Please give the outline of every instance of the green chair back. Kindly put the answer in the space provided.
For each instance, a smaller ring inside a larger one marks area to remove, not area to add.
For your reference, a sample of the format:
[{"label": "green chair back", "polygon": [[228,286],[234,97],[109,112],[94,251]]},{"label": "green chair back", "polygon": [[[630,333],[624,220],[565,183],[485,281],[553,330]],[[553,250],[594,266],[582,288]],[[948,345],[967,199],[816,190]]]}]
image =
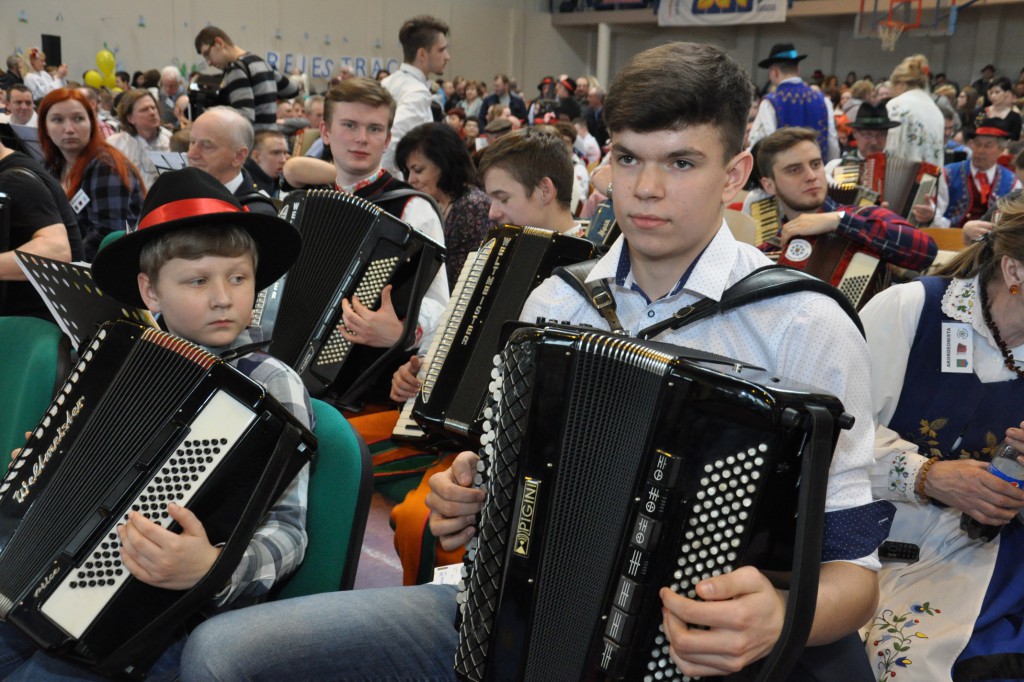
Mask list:
[{"label": "green chair back", "polygon": [[372,491],[372,464],[367,447],[337,409],[320,400],[311,399],[316,418],[315,434],[318,440],[318,452],[312,468],[308,498],[307,519],[308,545],[302,565],[277,594],[279,599],[352,588],[360,555]]},{"label": "green chair back", "polygon": [[102,239],[98,248],[98,251],[103,249],[111,243],[121,238],[126,234],[126,230],[116,230],[109,233]]},{"label": "green chair back", "polygon": [[34,428],[43,416],[53,397],[57,383],[63,381],[69,372],[70,344],[56,324],[32,317],[0,317],[0,412],[0,459],[7,457],[11,451],[24,443],[24,434]]}]

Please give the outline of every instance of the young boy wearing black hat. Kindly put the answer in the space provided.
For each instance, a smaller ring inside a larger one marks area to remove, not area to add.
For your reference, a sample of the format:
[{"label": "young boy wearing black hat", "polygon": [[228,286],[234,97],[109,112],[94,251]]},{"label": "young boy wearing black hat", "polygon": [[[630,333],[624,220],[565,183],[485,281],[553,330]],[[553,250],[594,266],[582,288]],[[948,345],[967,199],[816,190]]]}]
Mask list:
[{"label": "young boy wearing black hat", "polygon": [[[158,312],[167,330],[218,355],[239,350],[229,364],[267,388],[268,392],[308,427],[314,426],[310,400],[299,377],[284,363],[250,346],[259,342],[259,328],[249,326],[256,292],[282,277],[298,255],[302,239],[286,220],[247,212],[224,186],[205,172],[188,168],[161,175],[148,193],[137,229],[102,250],[93,263],[93,276],[103,291],[125,304]],[[278,580],[299,567],[306,545],[305,516],[309,469],[305,466],[266,514],[229,581],[216,596],[212,608],[246,605],[260,601]],[[138,581],[171,590],[190,589],[209,571],[221,551],[208,541],[203,525],[190,510],[171,504],[167,511],[183,530],[175,534],[134,511],[118,530],[122,543],[121,560]],[[0,675],[34,679],[53,675],[61,678],[99,679],[94,673],[41,652],[25,637],[5,625],[0,630]],[[150,679],[176,679],[183,638],[167,649],[150,672]]]}]

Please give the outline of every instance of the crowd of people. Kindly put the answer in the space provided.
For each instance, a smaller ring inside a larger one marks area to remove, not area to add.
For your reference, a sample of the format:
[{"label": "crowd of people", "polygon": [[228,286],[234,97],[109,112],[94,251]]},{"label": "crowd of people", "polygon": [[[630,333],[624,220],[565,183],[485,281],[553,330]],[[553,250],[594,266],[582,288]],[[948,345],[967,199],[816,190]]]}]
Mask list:
[{"label": "crowd of people", "polygon": [[[321,94],[300,74],[282,75],[215,26],[196,34],[194,49],[219,75],[185,74],[175,67],[117,74],[117,87],[97,89],[75,82],[66,65],[49,65],[40,49],[7,58],[0,146],[0,189],[11,197],[9,251],[0,254],[0,315],[51,316],[15,262],[14,248],[58,260],[91,262],[97,284],[125,305],[149,308],[169,331],[217,352],[245,348],[233,364],[269,389],[303,424],[314,426],[308,393],[293,370],[252,345],[263,339],[250,321],[255,294],[285,272],[299,254],[297,230],[277,215],[280,201],[291,191],[324,186],[374,203],[447,249],[447,259],[424,292],[407,361],[383,381],[393,402],[349,420],[365,437],[394,426],[400,405],[418,391],[424,354],[438,328],[462,266],[495,224],[535,226],[583,238],[588,217],[611,206],[621,233],[586,276],[606,283],[624,330],[632,335],[707,297],[714,300],[776,253],[794,260],[807,242],[834,232],[893,268],[906,282],[880,291],[859,314],[867,337],[833,299],[809,291],[761,301],[661,334],[656,340],[732,357],[838,396],[856,423],[840,436],[829,475],[820,583],[808,647],[789,680],[896,680],[1009,679],[1024,666],[1023,591],[1013,572],[1024,549],[1024,492],[988,471],[986,461],[1003,439],[1024,454],[1024,417],[1017,402],[1024,354],[1024,143],[1021,139],[1024,69],[1013,80],[988,64],[969,86],[931,72],[926,56],[909,54],[887,77],[799,75],[804,55],[791,43],[775,44],[752,76],[715,46],[669,43],[634,56],[606,88],[591,75],[543,77],[531,98],[504,72],[486,80],[444,76],[450,58],[447,23],[422,15],[402,24],[402,66],[364,79],[342,68]],[[435,584],[318,595],[257,605],[303,560],[308,469],[304,469],[267,514],[237,569],[211,606],[223,611],[168,647],[152,671],[153,679],[453,679],[455,587]],[[695,599],[663,589],[661,623],[672,661],[688,676],[725,675],[767,656],[784,630],[785,597],[761,571],[749,566],[699,582]],[[198,584],[219,555],[192,512],[176,506],[169,512],[182,530],[175,534],[134,512],[118,530],[124,566],[140,581],[171,590]],[[429,528],[442,556],[456,559],[475,529],[485,493],[471,485],[478,454],[462,451],[424,480],[426,501],[406,504],[398,530]],[[828,194],[844,171],[877,158],[904,159],[934,170],[935,188],[911,206],[841,203]],[[387,286],[374,306],[354,296],[342,301],[339,332],[348,343],[388,349],[399,343],[405,327]],[[94,678],[95,673],[42,651],[7,623],[0,625],[0,675],[11,679]],[[519,316],[606,327],[605,318],[576,287],[552,277],[532,293]],[[777,207],[778,227],[764,244],[740,243],[725,218],[727,208],[750,211],[760,199]],[[962,228],[964,250],[929,272],[939,250],[925,226]],[[919,547],[914,563],[892,563],[877,550],[887,538]],[[960,514],[1003,529],[987,544],[961,531]],[[949,366],[949,333],[957,333],[965,365]],[[119,230],[127,234],[103,249],[104,238]],[[175,151],[187,169],[168,168]]]}]

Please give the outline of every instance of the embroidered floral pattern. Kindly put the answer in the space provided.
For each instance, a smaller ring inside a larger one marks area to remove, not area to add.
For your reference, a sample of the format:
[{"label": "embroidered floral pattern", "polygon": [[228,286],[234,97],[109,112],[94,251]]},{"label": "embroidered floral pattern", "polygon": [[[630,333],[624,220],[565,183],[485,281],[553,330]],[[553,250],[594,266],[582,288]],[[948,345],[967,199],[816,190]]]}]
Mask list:
[{"label": "embroidered floral pattern", "polygon": [[920,436],[914,440],[929,457],[942,457],[943,453],[938,448],[937,432],[946,426],[948,420],[944,418],[940,418],[932,421],[925,419],[921,419],[919,431]]},{"label": "embroidered floral pattern", "polygon": [[905,494],[909,487],[909,473],[907,470],[907,456],[903,453],[899,453],[895,458],[889,472],[889,491]]},{"label": "embroidered floral pattern", "polygon": [[[948,418],[939,418],[934,420],[922,419],[917,434],[907,434],[902,437],[917,444],[921,453],[931,457],[970,459],[982,461],[990,461],[999,442],[995,434],[989,430],[985,435],[985,446],[978,450],[973,451],[962,448],[957,453],[945,454],[939,447],[938,434],[948,423]],[[900,477],[907,478],[906,467],[906,459],[904,455],[900,455],[895,460],[889,472],[889,488],[894,491],[905,492],[907,483],[905,480],[902,488],[898,486]]]},{"label": "embroidered floral pattern", "polygon": [[934,607],[928,602],[912,604],[907,612],[899,615],[889,609],[884,610],[874,619],[869,636],[877,630],[879,635],[871,642],[877,650],[875,666],[880,673],[877,682],[884,682],[896,677],[900,669],[908,668],[914,661],[907,656],[915,640],[928,639],[928,635],[919,628],[922,620],[916,616],[927,616],[932,617],[942,613],[940,609]]},{"label": "embroidered floral pattern", "polygon": [[967,280],[954,280],[943,295],[942,306],[943,312],[961,322],[974,323],[974,313],[978,304],[977,287],[977,278]]}]

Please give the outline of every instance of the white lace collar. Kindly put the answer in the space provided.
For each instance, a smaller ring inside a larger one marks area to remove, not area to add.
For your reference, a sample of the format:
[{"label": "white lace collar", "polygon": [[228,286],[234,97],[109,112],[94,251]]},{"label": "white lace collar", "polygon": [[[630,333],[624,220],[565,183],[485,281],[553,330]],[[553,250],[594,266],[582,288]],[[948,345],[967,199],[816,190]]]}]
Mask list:
[{"label": "white lace collar", "polygon": [[985,323],[981,308],[981,302],[978,293],[979,282],[977,276],[970,279],[953,279],[947,287],[941,302],[941,309],[944,314],[959,322],[970,324],[975,331],[990,342],[994,347],[995,343],[990,331]]}]

